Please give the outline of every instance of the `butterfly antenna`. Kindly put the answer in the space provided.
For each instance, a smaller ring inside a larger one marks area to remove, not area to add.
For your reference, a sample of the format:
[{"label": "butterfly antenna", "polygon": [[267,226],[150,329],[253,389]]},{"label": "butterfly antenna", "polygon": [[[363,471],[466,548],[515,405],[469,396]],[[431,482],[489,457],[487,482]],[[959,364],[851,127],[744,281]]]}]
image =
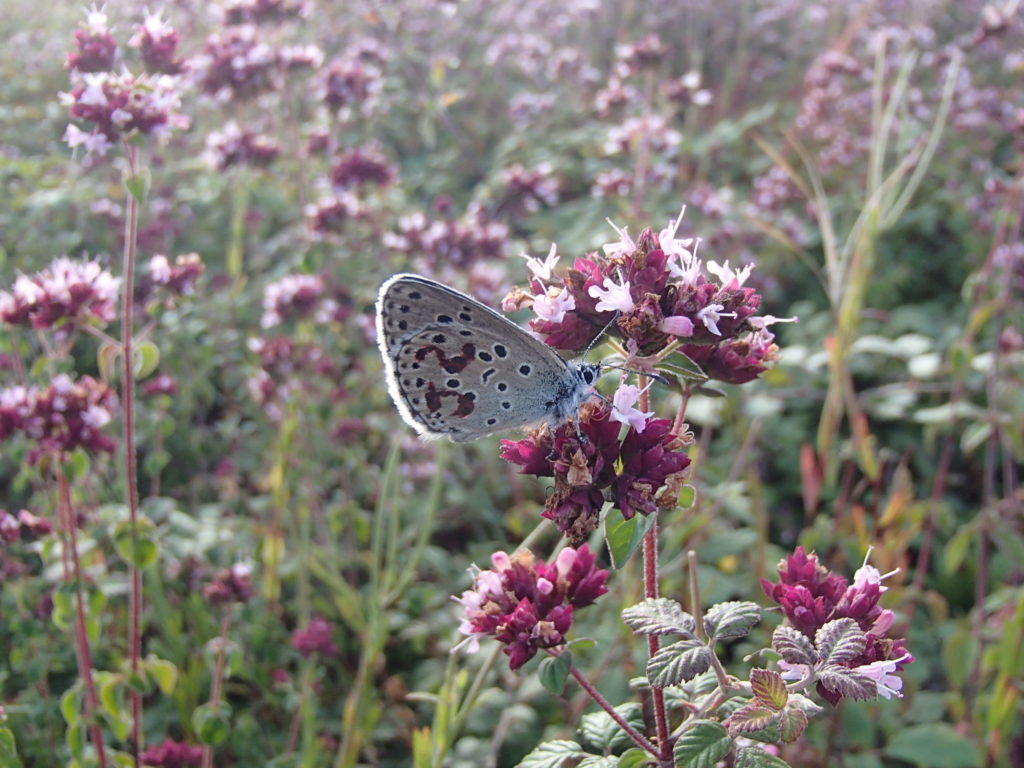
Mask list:
[{"label": "butterfly antenna", "polygon": [[587,355],[601,338],[607,333],[609,329],[618,319],[621,313],[617,310],[614,315],[588,345],[582,354],[581,358],[585,359]]},{"label": "butterfly antenna", "polygon": [[605,363],[601,363],[602,368],[606,368],[624,371],[625,372],[640,376],[645,376],[659,382],[662,386],[670,384],[666,378],[659,374],[647,371],[641,371],[612,364]]}]

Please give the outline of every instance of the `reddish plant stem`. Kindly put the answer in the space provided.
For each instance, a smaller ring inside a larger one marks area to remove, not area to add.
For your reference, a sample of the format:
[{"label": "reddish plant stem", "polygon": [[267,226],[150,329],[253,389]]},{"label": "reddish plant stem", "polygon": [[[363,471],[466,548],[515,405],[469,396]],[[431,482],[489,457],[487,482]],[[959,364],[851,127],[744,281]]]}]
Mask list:
[{"label": "reddish plant stem", "polygon": [[77,547],[77,526],[71,504],[69,485],[59,459],[54,457],[58,464],[57,472],[59,489],[59,516],[66,532],[69,546],[76,601],[75,640],[76,658],[80,677],[85,687],[85,702],[86,716],[89,723],[88,729],[95,748],[100,768],[106,768],[107,764],[103,734],[102,730],[97,720],[98,705],[98,696],[92,672],[92,661],[85,616],[85,608],[82,593],[82,579],[80,562]]},{"label": "reddish plant stem", "polygon": [[[123,437],[125,477],[131,529],[131,539],[133,558],[137,552],[138,496],[134,424],[133,325],[133,292],[138,224],[138,201],[130,190],[127,195],[128,213],[126,221],[122,281],[122,311],[121,334],[122,356],[121,395],[123,414]],[[134,562],[129,562],[130,583],[129,652],[132,673],[139,673],[141,653],[142,573]],[[130,689],[130,701],[132,720],[131,749],[135,767],[139,768],[142,743],[142,698],[140,692]],[[125,142],[129,176],[134,178],[138,172],[136,148]]]},{"label": "reddish plant stem", "polygon": [[[224,614],[222,619],[220,637],[211,689],[210,705],[215,707],[219,705],[222,687],[222,680],[225,668],[227,640],[230,624],[230,604],[224,607]],[[212,756],[213,750],[212,746],[204,746],[202,754],[202,768],[212,768]]]},{"label": "reddish plant stem", "polygon": [[661,750],[626,721],[602,695],[583,675],[574,665],[569,672],[578,683],[594,700],[627,734],[638,746],[654,756],[661,756]]}]

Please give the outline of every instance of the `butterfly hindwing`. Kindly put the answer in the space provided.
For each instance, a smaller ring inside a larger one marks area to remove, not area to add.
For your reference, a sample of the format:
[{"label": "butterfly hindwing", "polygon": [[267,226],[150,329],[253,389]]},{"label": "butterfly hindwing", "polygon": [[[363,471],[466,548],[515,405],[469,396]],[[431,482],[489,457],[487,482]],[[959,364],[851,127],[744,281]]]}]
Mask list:
[{"label": "butterfly hindwing", "polygon": [[492,433],[546,421],[567,398],[578,397],[579,382],[575,372],[554,351],[498,313],[471,298],[431,280],[413,275],[397,275],[382,285],[377,306],[378,339],[385,362],[389,389],[404,419],[426,438],[446,436],[461,443]]}]

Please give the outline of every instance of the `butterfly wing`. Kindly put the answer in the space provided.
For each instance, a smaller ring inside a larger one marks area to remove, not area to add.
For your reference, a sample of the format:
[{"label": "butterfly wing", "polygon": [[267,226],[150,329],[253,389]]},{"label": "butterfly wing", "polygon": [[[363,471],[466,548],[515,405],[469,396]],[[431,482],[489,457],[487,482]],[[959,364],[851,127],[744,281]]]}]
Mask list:
[{"label": "butterfly wing", "polygon": [[489,434],[544,421],[565,398],[573,396],[579,384],[571,368],[553,350],[498,313],[466,295],[424,277],[400,273],[382,284],[377,303],[377,330],[389,391],[404,420],[427,439],[446,436],[457,442],[470,441]]}]

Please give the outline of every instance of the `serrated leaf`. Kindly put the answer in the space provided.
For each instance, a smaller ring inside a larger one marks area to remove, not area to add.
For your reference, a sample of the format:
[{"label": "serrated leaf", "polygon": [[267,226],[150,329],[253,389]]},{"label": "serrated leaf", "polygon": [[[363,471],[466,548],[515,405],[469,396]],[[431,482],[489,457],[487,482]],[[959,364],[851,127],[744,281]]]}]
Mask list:
[{"label": "serrated leaf", "polygon": [[673,634],[692,638],[696,625],[695,619],[683,610],[679,602],[666,598],[648,598],[641,602],[622,611],[623,621],[637,634],[648,636]]},{"label": "serrated leaf", "polygon": [[815,645],[820,659],[827,664],[837,664],[855,659],[862,655],[864,651],[866,640],[865,634],[852,618],[844,618],[831,621],[820,627],[815,636]]},{"label": "serrated leaf", "polygon": [[785,761],[778,757],[769,753],[763,749],[756,747],[744,747],[737,752],[735,763],[735,768],[790,768],[789,764]]},{"label": "serrated leaf", "polygon": [[645,536],[654,524],[656,515],[647,516],[638,514],[627,520],[622,516],[621,510],[610,510],[605,517],[605,537],[612,563],[617,570],[621,570],[639,548]]},{"label": "serrated leaf", "polygon": [[678,739],[674,748],[675,763],[682,768],[713,768],[729,752],[732,742],[725,728],[719,723],[708,720],[694,722]]},{"label": "serrated leaf", "polygon": [[755,699],[750,703],[737,709],[725,720],[724,724],[731,736],[736,736],[762,730],[774,724],[780,716],[780,712],[767,706]]},{"label": "serrated leaf", "polygon": [[804,634],[792,627],[781,625],[774,630],[772,641],[772,648],[788,663],[812,666],[816,663],[817,657],[812,643]]},{"label": "serrated leaf", "polygon": [[555,657],[547,657],[542,660],[539,667],[539,679],[545,688],[555,694],[561,694],[572,666],[572,654],[566,651]]},{"label": "serrated leaf", "polygon": [[743,601],[730,601],[714,605],[706,613],[704,621],[706,635],[713,640],[719,640],[744,637],[761,618],[760,608],[756,603]]},{"label": "serrated leaf", "polygon": [[662,648],[647,662],[646,675],[652,686],[662,688],[688,681],[707,670],[711,662],[711,650],[697,639],[685,639]]},{"label": "serrated leaf", "polygon": [[864,700],[877,698],[877,687],[874,681],[866,676],[849,668],[835,665],[823,665],[817,672],[817,678],[825,688],[844,697],[856,700]]},{"label": "serrated leaf", "polygon": [[580,758],[584,753],[580,745],[574,741],[566,740],[556,740],[541,744],[525,756],[516,768],[563,768],[567,760]]},{"label": "serrated leaf", "polygon": [[[613,751],[634,743],[621,727],[607,712],[600,711],[585,715],[581,718],[579,730],[583,743],[596,750],[603,752]],[[644,725],[642,710],[641,706],[633,701],[615,707],[616,712],[628,723],[637,730],[642,732]]]},{"label": "serrated leaf", "polygon": [[765,669],[756,668],[751,670],[750,681],[755,698],[761,703],[775,710],[780,710],[784,708],[788,700],[788,692],[784,681],[779,673]]},{"label": "serrated leaf", "polygon": [[778,724],[779,728],[779,735],[781,740],[786,743],[792,743],[802,735],[808,724],[808,719],[805,713],[797,708],[787,707],[784,711]]}]

